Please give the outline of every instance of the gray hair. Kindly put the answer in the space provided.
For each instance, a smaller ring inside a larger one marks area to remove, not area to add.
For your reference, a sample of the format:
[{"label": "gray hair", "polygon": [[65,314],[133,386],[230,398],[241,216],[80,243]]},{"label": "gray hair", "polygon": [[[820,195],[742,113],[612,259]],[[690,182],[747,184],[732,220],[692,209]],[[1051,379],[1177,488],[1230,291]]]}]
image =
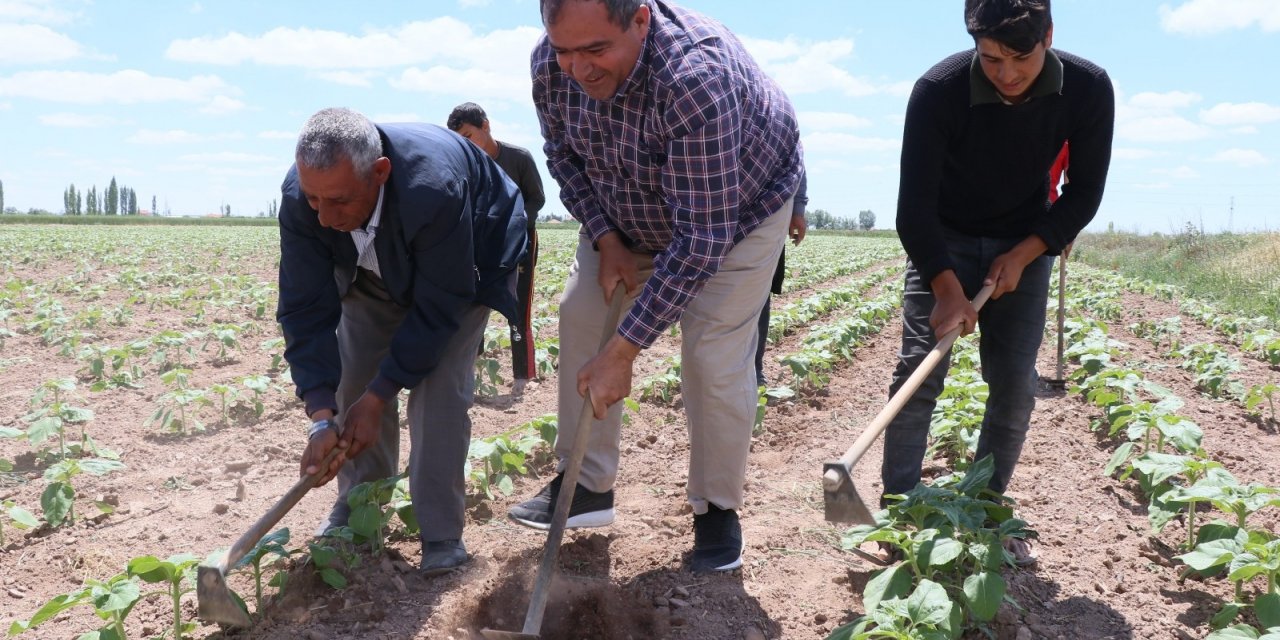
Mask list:
[{"label": "gray hair", "polygon": [[610,21],[625,31],[629,28],[630,21],[640,6],[645,4],[645,0],[540,0],[540,6],[542,19],[545,26],[549,26],[554,24],[559,13],[566,1],[596,1],[604,4]]},{"label": "gray hair", "polygon": [[382,144],[380,135],[374,124],[361,114],[346,108],[326,108],[310,117],[299,134],[295,152],[295,159],[298,164],[313,169],[322,170],[329,169],[340,163],[343,158],[349,159],[358,176],[368,177],[376,160],[382,156]]}]

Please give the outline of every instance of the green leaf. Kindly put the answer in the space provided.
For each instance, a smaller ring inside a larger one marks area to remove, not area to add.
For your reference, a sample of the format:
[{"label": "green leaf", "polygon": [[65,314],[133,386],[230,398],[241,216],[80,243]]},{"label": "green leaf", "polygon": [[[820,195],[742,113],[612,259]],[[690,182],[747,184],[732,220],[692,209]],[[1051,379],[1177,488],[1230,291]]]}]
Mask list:
[{"label": "green leaf", "polygon": [[957,558],[964,550],[964,545],[953,538],[938,538],[924,543],[920,546],[919,555],[925,566],[936,567],[945,566]]},{"label": "green leaf", "polygon": [[1204,640],[1258,640],[1259,636],[1258,631],[1247,625],[1241,624],[1215,631],[1207,636]]},{"label": "green leaf", "polygon": [[910,567],[904,563],[900,563],[892,567],[880,570],[868,581],[863,593],[864,610],[870,611],[876,608],[881,601],[904,596],[910,592],[913,580],[913,576]]},{"label": "green leaf", "polygon": [[374,538],[377,534],[378,527],[381,522],[381,510],[377,505],[364,504],[353,509],[348,519],[348,525],[355,533],[368,539]]},{"label": "green leaf", "polygon": [[989,621],[994,618],[1006,591],[1006,584],[999,572],[989,571],[984,571],[969,576],[965,579],[963,587],[969,608],[980,621]]},{"label": "green leaf", "polygon": [[73,489],[69,484],[61,482],[55,482],[48,485],[41,495],[41,504],[46,522],[55,527],[60,526],[66,518],[72,508],[75,494]]},{"label": "green leaf", "polygon": [[[21,621],[24,630],[36,627],[46,621],[55,617],[64,611],[79,604],[87,594],[87,590],[82,589],[75,592],[56,596],[40,608],[29,621]],[[10,635],[17,635],[11,626]],[[15,625],[20,624],[15,621]]]},{"label": "green leaf", "polygon": [[1193,551],[1176,557],[1182,562],[1196,571],[1204,571],[1224,566],[1240,551],[1241,545],[1234,540],[1214,540],[1199,544]]},{"label": "green leaf", "polygon": [[1126,462],[1136,445],[1134,442],[1125,442],[1117,448],[1109,460],[1104,470],[1104,475],[1108,476],[1112,476],[1120,466]]},{"label": "green leaf", "polygon": [[1210,619],[1210,625],[1211,629],[1221,629],[1225,627],[1236,620],[1241,609],[1242,605],[1232,602],[1228,602]]},{"label": "green leaf", "polygon": [[321,577],[324,582],[334,588],[339,590],[344,589],[347,585],[347,580],[341,573],[334,569],[330,568],[322,568],[320,572]]},{"label": "green leaf", "polygon": [[92,594],[94,607],[100,612],[112,612],[125,610],[132,606],[140,597],[140,589],[136,582],[130,579],[119,579],[104,587],[93,587]]},{"label": "green leaf", "polygon": [[1255,612],[1260,625],[1265,629],[1271,630],[1274,627],[1280,627],[1280,594],[1276,593],[1270,593],[1257,597],[1254,603]]},{"label": "green leaf", "polygon": [[20,430],[8,427],[0,427],[0,438],[16,438],[21,436],[24,432]]},{"label": "green leaf", "polygon": [[27,437],[30,444],[34,445],[38,445],[52,437],[55,437],[62,427],[62,422],[58,417],[48,416],[35,421],[27,428]]},{"label": "green leaf", "polygon": [[928,579],[923,579],[907,601],[907,610],[908,616],[916,625],[925,625],[936,626],[946,623],[949,619],[954,605],[942,586]]},{"label": "green leaf", "polygon": [[33,514],[19,506],[14,506],[9,509],[8,514],[16,526],[22,529],[36,528],[40,525],[39,521]]},{"label": "green leaf", "polygon": [[136,576],[149,583],[169,582],[175,572],[176,568],[154,556],[144,556],[131,559],[127,565],[127,570],[130,575]]}]

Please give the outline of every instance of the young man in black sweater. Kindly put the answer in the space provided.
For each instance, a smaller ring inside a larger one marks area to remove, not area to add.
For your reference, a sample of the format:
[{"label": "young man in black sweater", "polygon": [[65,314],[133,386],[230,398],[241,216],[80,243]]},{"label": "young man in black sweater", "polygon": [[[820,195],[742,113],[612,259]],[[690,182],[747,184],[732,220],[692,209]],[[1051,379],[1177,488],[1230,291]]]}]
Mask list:
[{"label": "young man in black sweater", "polygon": [[[909,259],[904,291],[902,347],[891,388],[895,392],[942,336],[959,325],[966,335],[981,325],[980,353],[983,373],[990,390],[976,456],[993,455],[996,469],[989,488],[1004,493],[1020,454],[1034,406],[1036,356],[1042,339],[1052,261],[1094,217],[1101,200],[1110,159],[1114,117],[1114,93],[1105,71],[1087,60],[1051,49],[1053,32],[1049,0],[965,0],[965,19],[977,47],[947,57],[919,78],[910,97],[905,122],[896,226]],[[918,484],[932,412],[946,374],[947,362],[938,366],[887,429],[882,474],[885,494],[902,494]],[[1067,139],[1071,148],[1071,181],[1050,205],[1048,173]],[[984,285],[993,283],[995,291],[980,313],[973,312],[969,301]],[[1035,561],[1025,543],[1017,540],[1010,550],[1021,565]]]}]

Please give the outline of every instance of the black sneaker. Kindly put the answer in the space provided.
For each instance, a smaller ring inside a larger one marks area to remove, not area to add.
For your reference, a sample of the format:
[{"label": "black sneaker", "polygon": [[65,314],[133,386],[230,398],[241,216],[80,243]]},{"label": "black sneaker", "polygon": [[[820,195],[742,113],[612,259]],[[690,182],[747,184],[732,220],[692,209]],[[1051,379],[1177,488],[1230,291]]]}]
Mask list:
[{"label": "black sneaker", "polygon": [[735,510],[719,508],[709,503],[707,513],[694,516],[694,528],[695,540],[689,566],[694,572],[728,571],[739,568],[742,564],[743,543],[739,519]]},{"label": "black sneaker", "polygon": [[[611,524],[614,520],[614,490],[599,493],[590,491],[578,483],[575,490],[566,528],[578,528],[601,527]],[[560,473],[531,499],[509,508],[508,514],[511,519],[520,524],[537,529],[544,530],[549,528],[556,502],[563,480],[563,473]]]}]

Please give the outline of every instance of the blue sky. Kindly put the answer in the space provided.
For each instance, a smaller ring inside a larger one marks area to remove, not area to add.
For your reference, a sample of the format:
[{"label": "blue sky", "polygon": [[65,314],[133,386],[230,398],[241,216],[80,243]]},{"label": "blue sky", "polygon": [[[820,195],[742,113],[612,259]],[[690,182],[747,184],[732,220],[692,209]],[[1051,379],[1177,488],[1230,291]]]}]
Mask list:
[{"label": "blue sky", "polygon": [[[529,148],[542,165],[541,142],[529,94],[528,52],[541,32],[536,0],[434,0],[426,2],[166,1],[0,0],[0,173],[6,206],[60,210],[67,185],[103,190],[112,177],[137,191],[140,208],[150,208],[151,198],[175,215],[213,213],[226,203],[237,216],[266,211],[291,160],[294,136],[308,115],[325,106],[348,105],[376,119],[442,122],[455,104],[472,99],[488,109],[496,137]],[[1280,89],[1274,75],[1280,52],[1280,0],[1055,0],[1055,47],[1089,58],[1109,71],[1117,90],[1117,136],[1107,195],[1091,228],[1170,232],[1190,221],[1209,230],[1280,229]],[[961,0],[925,0],[915,3],[856,0],[805,0],[790,3],[686,0],[685,4],[721,20],[741,36],[763,67],[789,92],[799,114],[810,177],[811,206],[849,217],[871,208],[881,228],[893,225],[903,110],[912,82],[938,59],[973,45],[963,28]],[[547,211],[564,212],[543,168],[550,195]]]}]

